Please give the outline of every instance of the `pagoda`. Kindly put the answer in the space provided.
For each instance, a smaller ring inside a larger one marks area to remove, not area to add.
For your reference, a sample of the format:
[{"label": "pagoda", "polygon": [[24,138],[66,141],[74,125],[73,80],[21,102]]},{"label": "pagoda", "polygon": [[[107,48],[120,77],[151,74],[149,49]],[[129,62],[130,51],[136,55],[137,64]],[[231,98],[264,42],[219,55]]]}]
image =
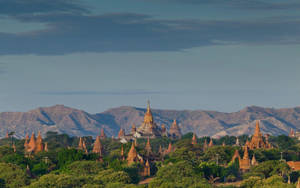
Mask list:
[{"label": "pagoda", "polygon": [[150,144],[150,140],[148,137],[147,142],[145,147],[146,155],[148,156],[152,154],[152,149]]},{"label": "pagoda", "polygon": [[260,131],[260,122],[258,121],[256,121],[256,125],[255,130],[250,143],[249,144],[249,149],[263,148],[267,148],[267,147],[263,139],[262,133]]},{"label": "pagoda", "polygon": [[177,126],[177,122],[175,118],[169,130],[169,134],[171,138],[178,139],[180,139],[182,136],[181,131],[178,125]]},{"label": "pagoda", "polygon": [[193,133],[192,141],[192,145],[196,145],[197,143],[197,138],[195,133]]},{"label": "pagoda", "polygon": [[27,146],[27,152],[31,153],[32,151],[33,153],[36,147],[36,144],[35,135],[33,132],[29,142]]},{"label": "pagoda", "polygon": [[140,127],[137,130],[138,133],[143,137],[148,137],[153,138],[160,137],[162,136],[162,132],[161,128],[157,126],[153,119],[153,116],[150,107],[150,102],[148,101],[147,109],[145,114],[144,116],[144,120]]},{"label": "pagoda", "polygon": [[42,138],[40,131],[39,130],[38,135],[36,140],[36,144],[35,153],[37,153],[43,151],[44,149]]},{"label": "pagoda", "polygon": [[102,156],[102,145],[100,139],[101,136],[97,136],[95,141],[94,144],[92,152],[98,154],[100,155],[98,156]]},{"label": "pagoda", "polygon": [[103,128],[101,128],[100,135],[100,139],[106,139],[106,135]]},{"label": "pagoda", "polygon": [[133,141],[129,152],[127,158],[128,165],[130,165],[135,162],[138,162],[139,161],[136,149],[135,150],[135,145]]},{"label": "pagoda", "polygon": [[208,145],[208,147],[213,147],[214,146],[213,141],[213,139],[210,139],[210,141]]},{"label": "pagoda", "polygon": [[242,160],[241,158],[239,165],[240,163],[240,168],[242,171],[246,171],[250,169],[250,161],[248,151],[248,147],[244,147],[244,154]]}]

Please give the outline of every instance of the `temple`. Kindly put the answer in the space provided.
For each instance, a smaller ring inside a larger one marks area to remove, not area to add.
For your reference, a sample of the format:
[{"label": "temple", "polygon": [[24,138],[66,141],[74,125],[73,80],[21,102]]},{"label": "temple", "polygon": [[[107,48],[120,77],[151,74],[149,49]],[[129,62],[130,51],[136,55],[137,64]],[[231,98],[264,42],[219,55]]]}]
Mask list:
[{"label": "temple", "polygon": [[266,136],[266,143],[263,139],[263,136],[261,132],[260,131],[260,121],[257,120],[255,130],[251,140],[250,143],[246,143],[249,145],[245,145],[250,149],[267,148],[271,148],[271,146],[268,142],[268,136]]},{"label": "temple", "polygon": [[177,122],[175,118],[169,130],[169,137],[173,138],[174,139],[180,139],[182,136],[181,131],[178,125],[177,126]]},{"label": "temple", "polygon": [[118,134],[118,140],[119,138],[123,144],[129,140],[133,140],[136,138],[150,138],[169,137],[173,139],[178,139],[182,137],[181,131],[178,125],[176,120],[175,119],[170,127],[169,132],[167,132],[167,130],[164,124],[163,123],[161,127],[156,124],[153,117],[151,110],[149,100],[148,102],[147,109],[145,113],[143,122],[141,124],[137,129],[134,123],[132,126],[129,134],[125,134],[125,130],[121,128]]},{"label": "temple", "polygon": [[140,127],[137,130],[137,131],[141,136],[146,137],[144,136],[152,138],[160,137],[162,136],[162,132],[161,128],[157,126],[153,119],[153,116],[150,107],[150,103],[148,100],[147,110],[144,116],[144,120]]},{"label": "temple", "polygon": [[[31,153],[38,153],[46,150],[45,149],[43,142],[42,137],[40,132],[38,132],[38,134],[37,138],[35,138],[35,134],[33,132],[31,137],[30,140],[29,139],[29,137],[27,133],[26,135],[24,144],[25,152],[30,154]],[[48,146],[46,149],[48,150]],[[27,141],[29,140],[29,142]]]}]

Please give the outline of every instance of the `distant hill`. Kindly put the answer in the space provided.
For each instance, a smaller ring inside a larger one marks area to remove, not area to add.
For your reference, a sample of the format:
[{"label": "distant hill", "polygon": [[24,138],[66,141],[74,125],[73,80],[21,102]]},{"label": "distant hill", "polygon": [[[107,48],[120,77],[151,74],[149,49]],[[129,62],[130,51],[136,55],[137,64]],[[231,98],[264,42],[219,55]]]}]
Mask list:
[{"label": "distant hill", "polygon": [[[146,109],[131,107],[121,107],[110,109],[102,113],[92,114],[77,109],[71,108],[61,105],[57,105],[50,107],[42,107],[26,112],[4,112],[0,113],[0,136],[5,137],[6,131],[16,131],[16,137],[23,137],[27,133],[36,132],[40,131],[44,134],[48,131],[55,131],[61,133],[66,133],[70,135],[77,136],[91,135],[95,136],[100,133],[100,128],[104,128],[107,135],[117,135],[118,131],[122,128],[129,132],[132,124],[140,125],[143,120],[143,116]],[[300,130],[300,107],[280,109],[266,108],[251,106],[243,109],[237,112],[229,113],[225,113],[213,111],[206,111],[198,110],[192,111],[186,110],[182,111],[172,110],[152,110],[155,122],[159,125],[164,124],[169,128],[174,118],[176,119],[183,133],[194,132],[199,136],[215,136],[252,134],[254,129],[255,120],[261,120],[261,128],[263,133],[268,133],[272,135],[287,134],[291,128]]]}]

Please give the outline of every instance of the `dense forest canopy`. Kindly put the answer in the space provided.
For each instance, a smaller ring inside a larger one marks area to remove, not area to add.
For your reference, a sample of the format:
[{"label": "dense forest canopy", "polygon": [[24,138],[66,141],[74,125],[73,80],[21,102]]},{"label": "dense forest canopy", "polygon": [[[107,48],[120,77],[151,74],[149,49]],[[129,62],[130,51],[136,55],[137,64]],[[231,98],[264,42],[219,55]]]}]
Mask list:
[{"label": "dense forest canopy", "polygon": [[[286,136],[270,136],[269,141],[274,147],[270,149],[257,149],[249,150],[249,158],[255,157],[258,164],[254,166],[247,172],[240,172],[238,160],[231,161],[236,149],[243,157],[243,146],[250,137],[246,135],[239,136],[240,146],[235,146],[236,136],[226,136],[219,139],[213,139],[213,146],[203,149],[205,141],[209,143],[210,137],[197,138],[197,145],[192,145],[192,133],[185,134],[181,139],[173,140],[165,137],[150,139],[151,148],[153,157],[149,157],[150,165],[150,175],[141,175],[144,165],[138,162],[128,165],[125,159],[132,145],[131,141],[122,145],[119,140],[110,138],[100,139],[103,148],[102,159],[99,161],[99,155],[92,152],[94,140],[92,137],[83,137],[87,148],[87,152],[78,149],[79,138],[53,132],[48,132],[42,142],[48,142],[48,150],[29,155],[24,152],[24,139],[20,140],[12,137],[0,139],[0,187],[147,187],[151,188],[158,187],[252,187],[296,187],[300,172],[294,171],[287,165],[286,161],[300,161],[300,143],[297,139]],[[145,147],[148,139],[137,139],[135,149],[140,156],[148,156]],[[171,143],[173,150],[158,158],[159,150],[168,148]],[[122,157],[122,149],[125,156]]]}]

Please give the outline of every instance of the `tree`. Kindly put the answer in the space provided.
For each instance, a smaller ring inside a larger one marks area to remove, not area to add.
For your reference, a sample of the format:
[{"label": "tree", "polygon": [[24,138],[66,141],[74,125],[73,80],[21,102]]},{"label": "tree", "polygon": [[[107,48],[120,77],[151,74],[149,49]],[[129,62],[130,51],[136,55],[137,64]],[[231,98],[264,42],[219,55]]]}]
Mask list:
[{"label": "tree", "polygon": [[29,181],[26,174],[24,170],[17,166],[13,164],[4,163],[0,163],[0,179],[3,185],[4,183],[5,185],[5,187],[10,187],[12,188],[25,186]]},{"label": "tree", "polygon": [[246,179],[251,176],[259,176],[263,178],[269,178],[270,176],[277,175],[283,176],[289,174],[290,170],[289,166],[284,162],[275,160],[271,161],[267,161],[263,162],[256,166],[252,167],[248,173],[244,174],[243,178],[244,177]]},{"label": "tree", "polygon": [[155,178],[149,183],[149,188],[160,187],[186,187],[193,186],[201,184],[204,188],[204,186],[209,186],[209,185],[205,179],[201,177],[201,175],[196,172],[196,168],[190,163],[186,161],[180,161],[180,162],[173,164],[171,164],[161,167],[158,171]]}]

